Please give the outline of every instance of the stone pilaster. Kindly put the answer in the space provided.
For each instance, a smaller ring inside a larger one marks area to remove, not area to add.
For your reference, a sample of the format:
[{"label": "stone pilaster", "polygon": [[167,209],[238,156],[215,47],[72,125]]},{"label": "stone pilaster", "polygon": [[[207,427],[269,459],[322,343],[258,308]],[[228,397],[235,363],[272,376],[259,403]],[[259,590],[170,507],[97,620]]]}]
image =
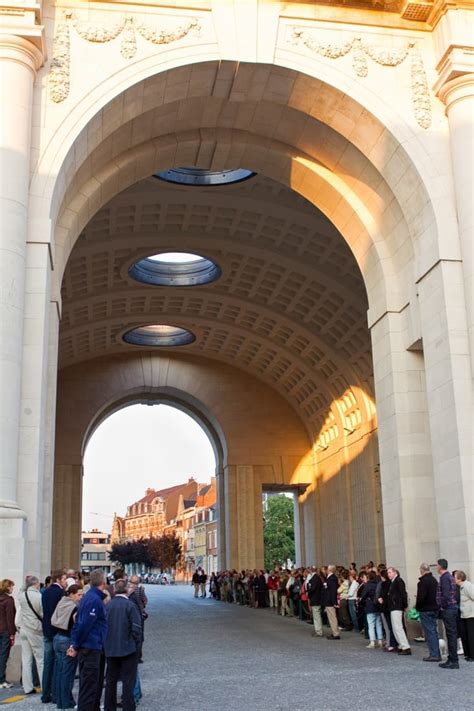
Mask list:
[{"label": "stone pilaster", "polygon": [[29,162],[33,88],[36,72],[43,62],[43,55],[36,45],[23,37],[15,34],[0,34],[0,95],[9,102],[8,110],[4,111],[0,125],[0,282],[2,286],[0,298],[0,388],[1,395],[0,414],[0,521],[2,544],[0,554],[0,567],[3,575],[17,580],[23,576],[25,525],[26,514],[19,507],[17,485],[23,336],[24,320],[26,243],[27,237]]},{"label": "stone pilaster", "polygon": [[474,47],[470,48],[452,48],[439,66],[440,76],[436,86],[437,94],[446,106],[446,113],[449,123],[451,155],[459,236],[462,257],[465,295],[470,345],[471,366],[474,373],[474,204],[473,200],[474,190],[474,168],[472,158],[474,151]]}]

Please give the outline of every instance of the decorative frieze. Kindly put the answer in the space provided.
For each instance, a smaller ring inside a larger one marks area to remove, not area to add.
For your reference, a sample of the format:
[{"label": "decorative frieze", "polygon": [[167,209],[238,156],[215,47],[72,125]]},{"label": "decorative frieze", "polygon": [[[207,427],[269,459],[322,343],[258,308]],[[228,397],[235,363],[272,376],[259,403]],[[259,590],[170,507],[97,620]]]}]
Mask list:
[{"label": "decorative frieze", "polygon": [[411,73],[412,101],[415,119],[421,128],[429,128],[431,124],[431,103],[429,89],[423,61],[416,42],[408,42],[403,48],[388,48],[366,43],[361,37],[354,37],[340,44],[330,43],[321,43],[313,34],[298,27],[293,27],[288,41],[294,46],[302,45],[314,53],[322,57],[332,59],[338,59],[351,54],[353,71],[360,78],[368,77],[368,58],[379,65],[386,67],[396,67],[402,64],[409,56],[411,61]]},{"label": "decorative frieze", "polygon": [[66,12],[65,21],[57,26],[56,33],[53,43],[53,53],[49,77],[50,98],[57,103],[66,99],[69,94],[70,84],[70,25],[84,41],[101,44],[110,42],[121,37],[120,52],[123,58],[128,60],[134,58],[137,52],[137,33],[144,39],[155,45],[165,45],[182,39],[191,33],[199,34],[201,26],[198,20],[194,18],[170,31],[149,26],[143,22],[139,22],[132,16],[125,16],[120,22],[109,25],[82,22],[71,12]]}]

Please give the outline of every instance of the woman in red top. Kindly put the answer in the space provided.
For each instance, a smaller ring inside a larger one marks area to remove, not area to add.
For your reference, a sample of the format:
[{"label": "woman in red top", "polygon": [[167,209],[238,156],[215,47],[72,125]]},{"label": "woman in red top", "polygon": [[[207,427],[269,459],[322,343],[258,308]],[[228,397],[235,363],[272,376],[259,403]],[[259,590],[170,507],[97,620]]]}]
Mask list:
[{"label": "woman in red top", "polygon": [[15,605],[12,595],[14,582],[8,579],[0,580],[0,688],[11,688],[12,684],[8,683],[5,676],[7,663],[9,656],[11,647],[14,644],[16,631],[15,624],[15,616],[16,612]]}]

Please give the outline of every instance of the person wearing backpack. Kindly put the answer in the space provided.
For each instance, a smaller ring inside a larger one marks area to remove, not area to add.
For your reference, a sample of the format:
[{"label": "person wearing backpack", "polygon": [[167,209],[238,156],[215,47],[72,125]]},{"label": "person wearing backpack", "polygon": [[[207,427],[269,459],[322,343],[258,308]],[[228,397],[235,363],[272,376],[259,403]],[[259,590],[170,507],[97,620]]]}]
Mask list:
[{"label": "person wearing backpack", "polygon": [[22,654],[22,685],[26,695],[35,693],[33,678],[33,658],[35,662],[40,680],[43,675],[44,649],[44,641],[42,625],[43,617],[42,595],[40,591],[40,582],[37,577],[30,575],[25,578],[25,585],[18,597],[18,607],[15,619],[15,624],[20,634]]}]

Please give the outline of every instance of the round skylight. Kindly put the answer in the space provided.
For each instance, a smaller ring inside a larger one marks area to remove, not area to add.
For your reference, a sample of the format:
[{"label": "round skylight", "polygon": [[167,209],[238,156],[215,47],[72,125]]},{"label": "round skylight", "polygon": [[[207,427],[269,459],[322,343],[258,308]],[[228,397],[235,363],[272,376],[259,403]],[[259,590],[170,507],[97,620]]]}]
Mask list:
[{"label": "round skylight", "polygon": [[187,345],[195,341],[195,335],[190,331],[186,329],[172,325],[162,324],[151,324],[132,329],[123,335],[123,339],[127,344],[149,347],[171,347]]},{"label": "round skylight", "polygon": [[134,263],[129,269],[129,276],[133,279],[145,284],[161,286],[197,286],[211,283],[220,277],[221,273],[220,267],[216,263],[209,259],[193,253],[175,252],[164,252],[141,259]]},{"label": "round skylight", "polygon": [[213,171],[191,167],[180,167],[156,173],[155,177],[171,183],[192,186],[211,186],[226,185],[240,182],[253,177],[255,173],[244,168],[219,171]]}]

